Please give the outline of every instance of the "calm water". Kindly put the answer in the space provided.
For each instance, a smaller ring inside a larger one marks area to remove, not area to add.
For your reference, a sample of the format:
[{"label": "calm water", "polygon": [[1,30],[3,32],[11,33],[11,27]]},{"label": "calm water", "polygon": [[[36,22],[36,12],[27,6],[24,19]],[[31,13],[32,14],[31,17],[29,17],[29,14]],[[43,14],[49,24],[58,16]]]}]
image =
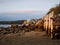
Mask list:
[{"label": "calm water", "polygon": [[9,25],[3,24],[5,25],[1,24],[0,27],[6,27],[4,28],[9,27],[11,27],[11,25]]},{"label": "calm water", "polygon": [[[11,25],[7,24],[2,25],[4,24],[0,24],[0,27],[6,27],[4,28],[9,27],[11,27]],[[21,26],[21,24],[18,24],[18,26]]]}]

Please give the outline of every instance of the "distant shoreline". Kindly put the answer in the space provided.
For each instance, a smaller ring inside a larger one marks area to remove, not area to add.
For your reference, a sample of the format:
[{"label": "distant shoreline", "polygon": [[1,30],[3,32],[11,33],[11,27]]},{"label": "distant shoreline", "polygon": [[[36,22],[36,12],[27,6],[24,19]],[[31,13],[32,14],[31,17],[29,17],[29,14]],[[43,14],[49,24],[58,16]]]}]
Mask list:
[{"label": "distant shoreline", "polygon": [[18,20],[20,21],[16,20],[18,21],[0,21],[0,24],[21,24],[25,21],[23,20]]}]

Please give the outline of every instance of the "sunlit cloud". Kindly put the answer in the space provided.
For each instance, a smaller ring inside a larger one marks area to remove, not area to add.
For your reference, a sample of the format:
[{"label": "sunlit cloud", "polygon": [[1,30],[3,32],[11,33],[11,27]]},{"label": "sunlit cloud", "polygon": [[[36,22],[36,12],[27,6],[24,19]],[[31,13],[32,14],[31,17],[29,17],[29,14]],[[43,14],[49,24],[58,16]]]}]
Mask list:
[{"label": "sunlit cloud", "polygon": [[6,10],[3,12],[8,13],[25,13],[36,12],[34,11],[38,12],[36,11],[42,11],[38,9],[16,9],[14,10]]},{"label": "sunlit cloud", "polygon": [[19,20],[26,19],[39,18],[43,17],[45,14],[46,13],[50,10],[49,9],[55,6],[60,3],[60,0],[0,0],[0,20]]},{"label": "sunlit cloud", "polygon": [[12,12],[10,13],[19,12],[24,13],[34,11],[47,11],[54,6],[57,6],[55,5],[60,3],[60,0],[0,0],[0,13],[8,12],[6,13]]}]

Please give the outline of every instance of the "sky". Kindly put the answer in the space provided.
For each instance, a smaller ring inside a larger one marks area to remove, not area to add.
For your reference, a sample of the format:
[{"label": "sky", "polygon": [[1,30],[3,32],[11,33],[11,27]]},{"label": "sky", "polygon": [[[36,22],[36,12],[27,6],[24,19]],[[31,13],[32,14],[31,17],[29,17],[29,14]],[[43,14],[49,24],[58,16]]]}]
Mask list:
[{"label": "sky", "polygon": [[[35,17],[35,18],[37,17],[38,18],[39,16],[42,17],[42,14],[44,16],[43,14],[47,13],[49,11],[50,8],[55,7],[56,5],[60,3],[60,0],[0,0],[0,15],[1,17],[0,18],[1,21],[2,19],[4,20],[3,18],[7,18],[7,19],[4,19],[6,20],[9,19],[9,20],[12,19],[15,16],[15,17],[17,17],[17,18],[15,18],[12,20],[16,19],[19,20],[19,19],[30,19],[30,16],[33,18]],[[13,13],[20,13],[19,15],[18,14],[13,15]],[[23,15],[22,18],[21,18],[21,15]],[[6,14],[6,13],[9,13],[9,14]],[[10,13],[12,14],[10,15]],[[32,15],[34,15],[33,17]],[[25,16],[25,18],[23,18]],[[19,16],[20,18],[18,18]],[[29,18],[26,18],[29,17]],[[27,15],[27,17],[26,16]],[[21,14],[22,13],[22,14]],[[4,14],[5,14],[5,15]],[[25,14],[25,15],[24,15]],[[27,15],[28,14],[28,15]],[[4,16],[3,15],[4,15]],[[12,17],[12,18],[11,18]]]}]

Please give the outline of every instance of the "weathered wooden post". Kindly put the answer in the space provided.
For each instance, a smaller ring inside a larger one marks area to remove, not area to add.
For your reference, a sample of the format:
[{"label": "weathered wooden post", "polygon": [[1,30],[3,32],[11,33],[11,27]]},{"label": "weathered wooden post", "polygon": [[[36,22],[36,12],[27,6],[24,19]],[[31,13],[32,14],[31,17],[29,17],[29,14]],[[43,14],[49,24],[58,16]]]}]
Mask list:
[{"label": "weathered wooden post", "polygon": [[48,32],[48,15],[46,15],[43,17],[44,21],[44,28],[48,34],[47,30]]},{"label": "weathered wooden post", "polygon": [[53,10],[49,15],[49,30],[51,30],[51,34],[50,32],[51,40],[53,37],[53,19],[52,19],[54,14]]}]

